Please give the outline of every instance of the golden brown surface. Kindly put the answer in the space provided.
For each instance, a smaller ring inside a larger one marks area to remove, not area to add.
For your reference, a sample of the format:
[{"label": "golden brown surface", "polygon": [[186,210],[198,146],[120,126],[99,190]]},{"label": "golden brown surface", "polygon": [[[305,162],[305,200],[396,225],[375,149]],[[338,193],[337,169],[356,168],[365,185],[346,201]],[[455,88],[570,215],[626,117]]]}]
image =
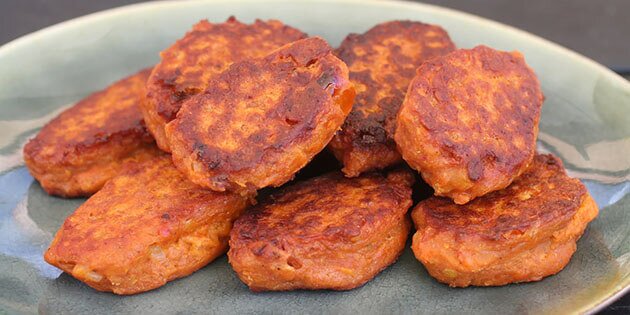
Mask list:
[{"label": "golden brown surface", "polygon": [[354,90],[348,79],[348,71],[346,65],[332,54],[331,49],[324,40],[316,37],[294,42],[281,48],[262,59],[250,60],[236,63],[216,78],[205,92],[189,99],[182,107],[176,118],[165,127],[176,166],[197,184],[218,191],[228,190],[246,192],[269,186],[279,186],[288,181],[318,153],[325,147],[343,122],[352,105]]},{"label": "golden brown surface", "polygon": [[524,171],[533,158],[543,97],[538,80],[533,72],[526,64],[521,54],[517,52],[500,52],[484,46],[479,46],[471,50],[458,50],[443,57],[435,58],[419,67],[399,112],[395,139],[400,152],[409,165],[421,173],[425,181],[433,187],[436,195],[449,197],[459,204],[464,204],[478,196],[506,187]]},{"label": "golden brown surface", "polygon": [[349,34],[337,50],[337,55],[347,64],[350,71],[350,78],[357,92],[353,108],[345,122],[330,144],[331,149],[344,166],[342,170],[347,176],[353,177],[370,170],[381,169],[402,162],[393,139],[397,112],[404,98],[409,83],[414,76],[417,68],[423,62],[431,58],[448,53],[456,49],[445,30],[438,26],[408,21],[393,21],[377,25],[363,34]]},{"label": "golden brown surface", "polygon": [[477,286],[496,286],[510,283],[536,281],[560,271],[569,261],[576,248],[576,241],[582,234],[588,223],[594,219],[598,212],[597,206],[582,183],[566,175],[561,161],[552,155],[537,155],[528,170],[507,188],[476,199],[465,205],[457,205],[447,198],[433,197],[419,203],[412,212],[412,218],[418,230],[413,238],[412,248],[417,259],[423,263],[431,275],[439,281],[456,287]]},{"label": "golden brown surface", "polygon": [[97,193],[90,198],[69,217],[57,233],[50,247],[45,254],[45,260],[99,291],[110,291],[117,294],[133,294],[157,288],[174,279],[191,274],[225,252],[232,223],[248,204],[247,198],[235,194],[219,193],[203,189],[187,180],[173,165],[170,156],[159,152],[156,147],[153,159],[125,164],[120,175],[111,180]]},{"label": "golden brown surface", "polygon": [[148,94],[146,103],[143,109],[148,128],[155,137],[159,147],[166,151],[170,151],[164,132],[164,125],[174,119],[182,104],[188,98],[205,90],[210,80],[230,66],[233,62],[263,57],[275,49],[283,45],[307,36],[297,29],[287,26],[276,20],[263,21],[257,20],[252,24],[244,24],[231,17],[225,23],[213,24],[204,19],[196,24],[185,36],[161,53],[161,62],[155,67],[147,85]]},{"label": "golden brown surface", "polygon": [[241,280],[255,291],[307,289],[322,289],[347,290],[363,285],[396,260],[404,248],[410,227],[407,211],[412,204],[410,187],[413,182],[413,175],[408,171],[395,171],[386,176],[374,173],[350,179],[337,172],[314,178],[282,189],[248,211],[236,221],[230,239],[229,261]]},{"label": "golden brown surface", "polygon": [[29,170],[49,194],[67,197],[89,196],[97,191],[118,172],[124,159],[135,155],[152,156],[153,139],[145,127],[139,105],[144,99],[145,91],[144,86],[151,70],[145,69],[136,74],[121,80],[104,89],[89,96],[65,111],[42,128],[35,138],[31,139],[24,148],[24,159]]}]

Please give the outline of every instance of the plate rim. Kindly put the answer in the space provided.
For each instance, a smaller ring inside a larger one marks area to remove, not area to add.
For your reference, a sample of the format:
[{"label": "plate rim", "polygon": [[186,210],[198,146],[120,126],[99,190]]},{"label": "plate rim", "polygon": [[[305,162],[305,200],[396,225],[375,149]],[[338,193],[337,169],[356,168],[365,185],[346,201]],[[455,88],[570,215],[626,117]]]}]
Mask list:
[{"label": "plate rim", "polygon": [[[521,37],[536,46],[542,46],[560,55],[566,56],[579,63],[603,75],[612,82],[615,88],[630,92],[630,82],[600,63],[590,58],[552,41],[510,25],[473,14],[455,9],[427,3],[397,0],[301,0],[302,3],[345,3],[366,6],[390,6],[424,10],[424,11],[440,13],[453,18],[467,20],[477,24],[483,24],[489,27],[512,33]],[[58,33],[63,33],[66,29],[100,21],[122,14],[135,14],[159,7],[174,7],[189,6],[193,7],[206,4],[217,3],[224,3],[229,4],[235,2],[228,0],[159,0],[132,4],[112,8],[84,15],[57,23],[16,38],[0,46],[0,61],[3,56],[26,46],[42,37],[53,36]],[[593,314],[603,309],[630,291],[630,279],[625,283],[621,282],[617,290],[606,295],[603,299],[586,304],[579,309],[573,310],[580,313]],[[290,0],[267,0],[269,5],[293,2]],[[258,0],[236,0],[242,3],[256,3]]]},{"label": "plate rim", "polygon": [[[298,0],[303,3],[345,3],[375,6],[395,6],[413,8],[421,7],[425,10],[437,12],[457,18],[466,19],[495,28],[503,29],[547,47],[561,54],[575,59],[606,75],[625,89],[630,90],[630,82],[600,63],[590,58],[552,41],[513,26],[459,10],[427,3],[398,0]],[[88,14],[54,24],[14,39],[0,46],[0,58],[14,49],[18,49],[39,37],[43,37],[62,31],[66,28],[74,27],[82,24],[89,23],[104,19],[114,15],[146,10],[153,7],[184,6],[195,6],[206,3],[234,3],[234,0],[189,0],[185,1],[175,0],[158,0],[125,5]],[[273,4],[292,2],[291,0],[267,0],[268,3]],[[235,0],[242,3],[257,3],[257,0]]]}]

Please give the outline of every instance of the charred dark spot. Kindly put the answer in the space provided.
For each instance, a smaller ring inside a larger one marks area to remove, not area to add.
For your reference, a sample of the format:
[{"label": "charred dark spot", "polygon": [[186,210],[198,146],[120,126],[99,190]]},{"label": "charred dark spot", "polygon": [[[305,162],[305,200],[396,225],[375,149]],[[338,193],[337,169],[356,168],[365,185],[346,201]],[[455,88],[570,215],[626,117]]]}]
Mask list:
[{"label": "charred dark spot", "polygon": [[262,256],[264,254],[264,250],[265,250],[267,246],[266,244],[262,246],[254,250],[253,249],[253,254],[257,256]]},{"label": "charred dark spot", "polygon": [[176,85],[177,79],[181,76],[181,72],[179,68],[177,68],[171,73],[165,74],[161,72],[157,74],[159,76],[158,83],[164,86],[173,89]]},{"label": "charred dark spot", "polygon": [[305,66],[308,67],[310,67],[316,64],[318,60],[319,59],[312,59],[308,61]]},{"label": "charred dark spot", "polygon": [[303,266],[300,260],[294,257],[295,256],[290,256],[287,260],[287,264],[295,269],[299,269]]},{"label": "charred dark spot", "polygon": [[474,181],[478,181],[482,177],[483,173],[483,162],[478,159],[474,158],[472,159],[471,159],[467,166],[468,176],[470,180]]},{"label": "charred dark spot", "polygon": [[[324,72],[323,72],[317,80],[317,84],[321,86],[324,90],[329,91],[331,95],[334,91],[334,87],[336,84],[336,78],[335,73],[329,70]],[[332,87],[332,92],[331,89],[331,85]]]},{"label": "charred dark spot", "polygon": [[197,152],[197,156],[200,158],[202,157],[207,147],[204,143],[199,142],[195,142],[193,146],[193,151],[196,152]]},{"label": "charred dark spot", "polygon": [[300,122],[298,119],[288,118],[289,117],[285,118],[285,122],[289,125],[295,125]]},{"label": "charred dark spot", "polygon": [[193,146],[193,153],[196,154],[197,159],[203,162],[204,165],[209,169],[213,169],[218,168],[221,164],[221,153],[215,149],[210,147],[203,143],[199,142],[195,142]]}]

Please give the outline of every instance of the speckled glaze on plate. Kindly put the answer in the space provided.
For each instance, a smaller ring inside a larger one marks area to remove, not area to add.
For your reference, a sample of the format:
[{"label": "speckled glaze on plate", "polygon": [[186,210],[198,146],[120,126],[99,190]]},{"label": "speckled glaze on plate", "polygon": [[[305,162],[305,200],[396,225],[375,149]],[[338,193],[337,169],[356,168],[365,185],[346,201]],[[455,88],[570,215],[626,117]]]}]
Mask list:
[{"label": "speckled glaze on plate", "polygon": [[[630,284],[630,88],[627,82],[594,62],[549,42],[513,28],[470,15],[433,6],[398,2],[346,1],[227,1],[154,2],[115,9],[72,20],[29,35],[0,47],[0,313],[218,313],[486,313],[574,313],[593,312],[627,290]],[[97,292],[43,262],[42,254],[65,217],[82,203],[82,199],[68,200],[47,196],[22,165],[21,146],[45,123],[70,104],[120,78],[158,61],[158,53],[199,20],[224,21],[230,14],[249,22],[256,18],[278,18],[313,35],[321,35],[335,46],[350,32],[362,32],[383,20],[408,19],[443,25],[459,47],[467,48],[482,44],[505,50],[520,50],[539,76],[546,97],[540,126],[539,149],[561,156],[570,174],[584,180],[601,209],[599,217],[591,224],[578,244],[578,250],[565,270],[540,282],[491,288],[452,289],[433,280],[407,249],[399,261],[363,287],[347,292],[307,291],[253,294],[237,279],[224,256],[191,276],[170,283],[157,290],[133,296],[123,297]]]}]

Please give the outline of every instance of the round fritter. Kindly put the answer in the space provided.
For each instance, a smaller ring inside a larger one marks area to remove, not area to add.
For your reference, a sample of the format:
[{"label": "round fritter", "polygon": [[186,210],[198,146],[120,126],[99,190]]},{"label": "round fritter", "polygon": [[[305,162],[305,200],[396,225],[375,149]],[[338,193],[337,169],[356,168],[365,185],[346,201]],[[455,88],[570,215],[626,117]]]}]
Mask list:
[{"label": "round fritter", "polygon": [[147,84],[147,101],[142,108],[149,129],[155,137],[159,147],[166,151],[170,151],[164,132],[164,125],[174,119],[182,104],[188,98],[205,90],[209,81],[229,67],[233,62],[263,57],[278,47],[306,37],[304,33],[294,28],[287,26],[276,20],[263,21],[257,20],[252,24],[244,24],[238,21],[234,17],[230,17],[225,23],[213,24],[205,20],[200,21],[182,38],[161,53],[161,62],[155,67]]},{"label": "round fritter", "polygon": [[393,21],[377,25],[363,34],[351,34],[346,37],[336,52],[340,59],[347,63],[350,73],[350,80],[354,85],[357,93],[352,110],[342,127],[331,142],[330,147],[338,159],[345,166],[342,170],[347,176],[354,177],[365,171],[384,168],[402,162],[394,141],[394,133],[396,116],[404,98],[408,86],[415,74],[415,70],[426,60],[451,52],[456,48],[445,30],[438,26],[409,21]]},{"label": "round fritter", "polygon": [[396,260],[404,248],[410,227],[407,211],[412,206],[411,193],[413,175],[408,171],[393,171],[386,176],[374,173],[350,179],[337,172],[310,179],[282,189],[248,211],[235,222],[230,238],[229,262],[241,280],[247,284],[252,291],[311,289],[349,290],[363,285]]},{"label": "round fritter", "polygon": [[448,198],[432,197],[419,203],[412,212],[412,217],[417,229],[412,241],[412,249],[417,259],[423,263],[430,274],[439,281],[455,287],[478,286],[495,286],[520,282],[537,281],[562,270],[576,250],[576,241],[582,234],[588,223],[594,219],[598,212],[597,206],[582,183],[578,180],[567,176],[559,159],[550,155],[537,155],[527,170],[507,188],[478,198],[465,205],[456,205]]},{"label": "round fritter", "polygon": [[464,204],[478,196],[506,187],[526,169],[534,156],[538,126],[543,97],[538,80],[534,73],[526,64],[521,54],[517,52],[500,52],[482,45],[470,50],[458,50],[445,56],[432,59],[418,68],[416,76],[410,85],[405,99],[399,111],[395,139],[400,152],[409,165],[420,172],[427,183],[434,187],[436,195],[449,197],[459,204]]},{"label": "round fritter", "polygon": [[174,279],[191,274],[225,252],[232,223],[241,213],[249,203],[248,199],[237,194],[215,192],[203,189],[187,180],[174,166],[170,157],[155,148],[153,158],[126,163],[121,172],[76,210],[65,222],[57,233],[50,247],[45,254],[45,260],[99,291],[110,291],[117,294],[127,295],[155,289]]},{"label": "round fritter", "polygon": [[143,102],[145,97],[144,87],[151,70],[146,68],[136,74],[121,80],[104,89],[89,96],[63,112],[57,117],[43,127],[36,136],[27,143],[23,152],[26,165],[30,172],[49,194],[67,197],[89,196],[97,191],[118,172],[124,159],[134,155],[145,155],[152,150],[154,140],[145,127],[139,104]]},{"label": "round fritter", "polygon": [[289,44],[263,58],[235,63],[213,81],[205,92],[189,99],[182,107],[176,118],[165,127],[176,166],[197,184],[219,191],[229,190],[250,192],[268,186],[279,186],[289,180],[319,152],[325,147],[343,122],[352,105],[354,90],[348,79],[348,71],[346,65],[332,54],[331,49],[322,38],[313,37]]}]

